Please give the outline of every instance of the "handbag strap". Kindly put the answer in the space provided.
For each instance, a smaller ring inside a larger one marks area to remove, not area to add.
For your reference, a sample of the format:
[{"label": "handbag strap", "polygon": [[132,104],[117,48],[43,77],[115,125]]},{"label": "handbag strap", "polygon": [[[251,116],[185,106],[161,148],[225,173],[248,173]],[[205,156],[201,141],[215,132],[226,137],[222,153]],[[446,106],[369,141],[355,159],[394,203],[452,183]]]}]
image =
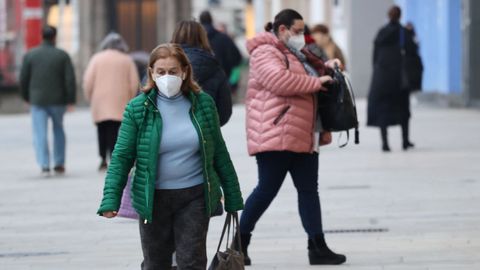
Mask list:
[{"label": "handbag strap", "polygon": [[236,212],[232,213],[227,213],[224,225],[220,239],[217,248],[217,254],[220,250],[220,248],[224,238],[225,234],[227,234],[226,244],[226,248],[227,250],[229,245],[230,231],[236,232],[232,238],[232,241],[237,241],[237,245],[240,251],[242,250],[241,243],[241,239],[239,231],[239,223],[238,214],[239,213]]},{"label": "handbag strap", "polygon": [[225,221],[222,232],[217,249],[217,253],[219,252],[221,245],[221,244],[223,241],[224,236],[227,231],[227,227],[229,228],[230,221],[231,219],[231,214],[229,213],[227,213]]},{"label": "handbag strap", "polygon": [[349,130],[346,130],[347,138],[346,142],[342,144],[340,144],[340,142],[343,132],[340,133],[338,137],[338,142],[337,142],[339,146],[339,148],[344,148],[347,144],[348,146],[349,138]]},{"label": "handbag strap", "polygon": [[[355,114],[355,118],[358,120],[358,117],[356,103],[355,95],[348,75],[344,73],[341,74],[344,76],[344,80],[346,81],[347,87],[352,99],[354,112]],[[354,133],[354,142],[355,144],[359,144],[360,143],[359,132],[359,125],[358,121],[357,122]],[[348,138],[348,134],[347,132],[347,136]]]},{"label": "handbag strap", "polygon": [[238,251],[242,251],[241,238],[241,236],[239,231],[240,225],[239,227],[239,222],[238,213],[236,212],[232,214],[233,218],[233,220],[235,227],[235,239],[237,242]]}]

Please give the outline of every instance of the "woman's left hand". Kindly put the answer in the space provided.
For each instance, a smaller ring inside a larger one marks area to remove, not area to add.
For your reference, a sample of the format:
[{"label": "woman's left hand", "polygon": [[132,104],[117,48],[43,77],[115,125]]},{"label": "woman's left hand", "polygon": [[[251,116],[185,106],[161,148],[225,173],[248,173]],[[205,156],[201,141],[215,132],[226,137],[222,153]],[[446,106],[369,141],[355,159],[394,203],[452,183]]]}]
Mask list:
[{"label": "woman's left hand", "polygon": [[321,132],[320,137],[320,143],[319,141],[320,146],[327,145],[331,143],[332,141],[332,136],[331,132],[325,131],[327,132]]},{"label": "woman's left hand", "polygon": [[325,66],[330,67],[328,68],[334,69],[336,64],[337,66],[338,64],[338,66],[342,71],[343,69],[343,65],[339,59],[337,58],[329,60],[326,62],[325,61]]}]

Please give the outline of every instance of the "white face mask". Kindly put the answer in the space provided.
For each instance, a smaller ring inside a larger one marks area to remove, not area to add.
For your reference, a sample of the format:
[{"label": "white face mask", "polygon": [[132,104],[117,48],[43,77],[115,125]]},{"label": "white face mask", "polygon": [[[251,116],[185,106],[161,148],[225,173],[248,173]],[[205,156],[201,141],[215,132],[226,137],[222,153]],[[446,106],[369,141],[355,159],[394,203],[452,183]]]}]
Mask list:
[{"label": "white face mask", "polygon": [[170,75],[166,74],[168,75],[159,76],[154,79],[157,86],[160,92],[169,98],[178,94],[180,91],[183,81],[179,76]]},{"label": "white face mask", "polygon": [[305,38],[303,34],[296,34],[298,35],[293,35],[288,39],[287,44],[288,46],[293,48],[299,51],[305,46]]}]

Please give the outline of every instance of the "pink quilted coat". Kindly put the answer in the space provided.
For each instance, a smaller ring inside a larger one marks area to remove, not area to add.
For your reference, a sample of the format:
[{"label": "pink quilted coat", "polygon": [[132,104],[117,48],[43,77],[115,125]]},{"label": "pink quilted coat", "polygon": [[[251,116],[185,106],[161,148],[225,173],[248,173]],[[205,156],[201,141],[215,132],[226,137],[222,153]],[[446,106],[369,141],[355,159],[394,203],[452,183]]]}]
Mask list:
[{"label": "pink quilted coat", "polygon": [[248,152],[251,156],[260,152],[273,151],[312,152],[314,147],[313,140],[313,134],[315,114],[313,93],[319,91],[321,87],[320,78],[309,76],[306,72],[302,63],[286,48],[284,44],[271,33],[265,32],[247,41],[247,49],[250,55],[250,69],[246,101],[246,120]]}]

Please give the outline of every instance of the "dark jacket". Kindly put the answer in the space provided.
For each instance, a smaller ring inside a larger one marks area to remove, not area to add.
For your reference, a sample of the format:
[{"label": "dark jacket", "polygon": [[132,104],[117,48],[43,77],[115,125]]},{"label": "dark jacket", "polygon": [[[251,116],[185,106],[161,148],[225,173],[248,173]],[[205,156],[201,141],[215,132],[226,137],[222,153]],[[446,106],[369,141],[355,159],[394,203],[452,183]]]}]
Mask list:
[{"label": "dark jacket", "polygon": [[[131,191],[132,205],[141,218],[148,222],[152,222],[152,216],[155,186],[155,181],[157,177],[158,152],[162,130],[162,119],[156,104],[157,90],[154,88],[147,93],[143,93],[130,101],[125,110],[123,120],[119,132],[118,137],[107,172],[101,205],[97,213],[101,214],[107,211],[118,211],[120,204],[123,190],[126,184],[130,169],[135,165],[135,175],[132,181]],[[206,210],[205,214],[210,216],[216,209],[222,196],[222,191],[225,198],[225,210],[230,213],[243,209],[243,201],[237,176],[221,133],[218,118],[213,100],[210,96],[202,92],[195,94],[191,92],[188,97],[192,105],[190,112],[192,123],[197,131],[201,148],[201,153],[204,166],[203,170]]]},{"label": "dark jacket", "polygon": [[193,69],[193,74],[195,79],[204,91],[210,95],[214,99],[219,117],[221,126],[227,123],[231,116],[232,112],[232,105],[231,90],[228,83],[228,79],[215,57],[210,53],[202,49],[198,48],[189,47],[185,45],[181,45],[188,57]]},{"label": "dark jacket", "polygon": [[24,100],[32,104],[41,106],[74,104],[76,99],[76,84],[74,71],[71,59],[66,52],[55,47],[52,43],[44,42],[43,44],[31,50],[25,55],[21,69],[20,75],[21,93]]},{"label": "dark jacket", "polygon": [[242,60],[242,56],[239,50],[231,38],[227,35],[217,30],[210,24],[204,24],[203,26],[207,32],[208,38],[213,51],[214,51],[215,56],[224,70],[228,78],[229,78],[234,67],[238,66]]},{"label": "dark jacket", "polygon": [[[410,106],[409,97],[410,89],[404,89],[401,87],[402,65],[402,61],[400,41],[400,30],[404,28],[397,22],[391,22],[379,30],[374,42],[373,63],[373,73],[368,100],[368,114],[367,125],[370,126],[384,127],[402,124],[410,118]],[[412,49],[412,45],[414,45],[413,39],[410,33],[405,30],[405,47],[408,54]]]}]

